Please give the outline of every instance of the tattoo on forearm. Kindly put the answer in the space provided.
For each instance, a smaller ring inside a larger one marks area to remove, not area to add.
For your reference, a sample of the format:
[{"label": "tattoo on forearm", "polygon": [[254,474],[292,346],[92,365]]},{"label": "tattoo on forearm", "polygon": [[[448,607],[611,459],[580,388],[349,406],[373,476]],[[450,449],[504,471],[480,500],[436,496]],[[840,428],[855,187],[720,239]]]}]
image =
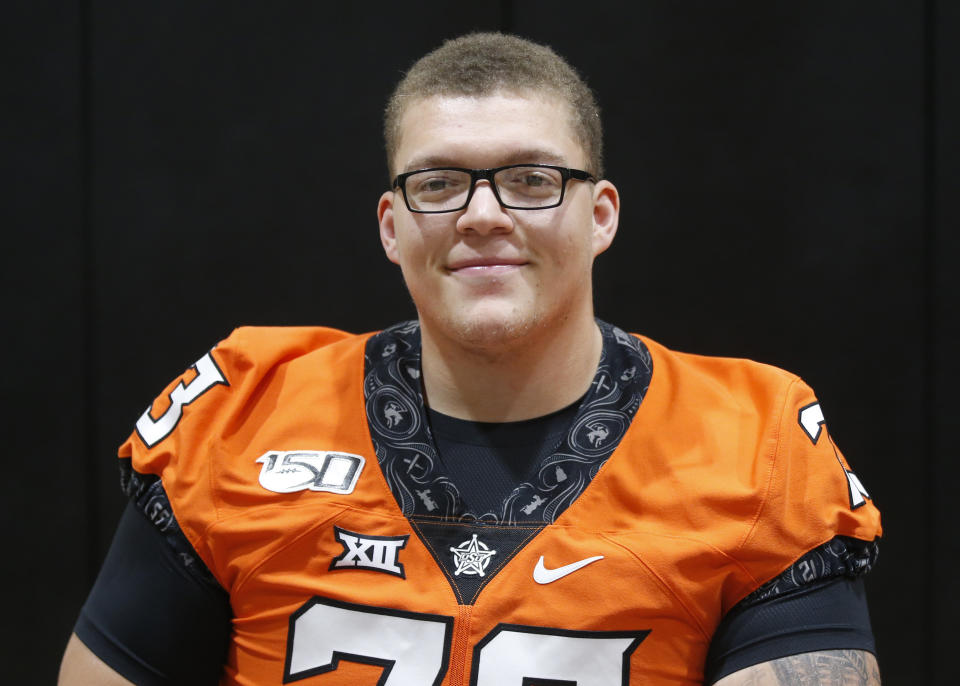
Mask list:
[{"label": "tattoo on forearm", "polygon": [[801,654],[778,659],[770,663],[778,686],[880,686],[880,676],[876,661],[871,654],[860,650],[836,650]]}]

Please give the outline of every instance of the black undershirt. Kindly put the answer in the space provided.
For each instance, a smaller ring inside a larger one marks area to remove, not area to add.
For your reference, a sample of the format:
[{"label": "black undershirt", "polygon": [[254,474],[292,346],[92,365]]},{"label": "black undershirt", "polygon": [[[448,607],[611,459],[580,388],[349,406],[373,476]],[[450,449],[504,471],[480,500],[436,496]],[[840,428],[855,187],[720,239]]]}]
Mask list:
[{"label": "black undershirt", "polygon": [[428,408],[428,415],[435,444],[446,473],[457,486],[461,496],[471,512],[478,515],[488,512],[500,513],[505,498],[521,483],[530,479],[537,465],[555,451],[573,420],[580,401],[548,415],[524,421],[498,423],[476,422],[454,418]]},{"label": "black undershirt", "polygon": [[76,634],[88,648],[118,673],[139,686],[201,686],[217,684],[225,660],[230,636],[232,614],[228,595],[220,586],[205,582],[185,569],[182,557],[157,527],[131,502],[125,509],[102,568],[74,628]]},{"label": "black undershirt", "polygon": [[[104,565],[75,626],[75,633],[97,656],[130,681],[147,686],[216,684],[224,662],[231,631],[231,612],[228,594],[213,581],[198,558],[183,554],[188,543],[178,529],[174,539],[168,530],[163,534],[134,502],[125,509]],[[726,616],[713,637],[705,670],[707,684],[748,666],[802,652],[844,649],[875,651],[862,579],[837,576],[760,600],[746,598]],[[501,502],[520,483],[527,479],[540,460],[556,448],[577,409],[576,404],[550,415],[528,421],[492,424],[460,420],[429,410],[429,420],[444,467],[474,514],[499,510]]]}]

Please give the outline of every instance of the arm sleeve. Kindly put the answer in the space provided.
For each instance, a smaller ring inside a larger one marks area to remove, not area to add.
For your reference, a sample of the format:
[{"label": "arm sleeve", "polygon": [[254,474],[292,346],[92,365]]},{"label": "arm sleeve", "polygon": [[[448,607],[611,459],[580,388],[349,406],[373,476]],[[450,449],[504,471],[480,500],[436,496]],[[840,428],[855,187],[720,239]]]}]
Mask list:
[{"label": "arm sleeve", "polygon": [[231,625],[231,613],[227,593],[214,581],[172,519],[162,518],[162,527],[142,507],[142,502],[152,502],[156,515],[158,499],[163,502],[161,483],[157,480],[151,489],[154,497],[130,503],[124,512],[101,571],[77,621],[75,632],[82,642],[103,661],[128,680],[147,686],[174,684],[196,685],[217,683],[225,659]]},{"label": "arm sleeve", "polygon": [[712,639],[705,669],[705,683],[710,684],[741,669],[794,654],[825,650],[863,650],[876,653],[862,577],[875,563],[878,550],[877,543],[838,537],[805,555],[787,570],[743,600],[724,617]]},{"label": "arm sleeve", "polygon": [[723,615],[770,580],[776,578],[810,552],[839,537],[871,543],[882,535],[879,513],[866,490],[828,433],[826,421],[812,390],[798,378],[794,378],[776,404],[776,421],[768,424],[758,450],[751,482],[761,495],[757,508],[751,515],[751,529],[731,553],[747,571],[726,587],[723,599]]}]

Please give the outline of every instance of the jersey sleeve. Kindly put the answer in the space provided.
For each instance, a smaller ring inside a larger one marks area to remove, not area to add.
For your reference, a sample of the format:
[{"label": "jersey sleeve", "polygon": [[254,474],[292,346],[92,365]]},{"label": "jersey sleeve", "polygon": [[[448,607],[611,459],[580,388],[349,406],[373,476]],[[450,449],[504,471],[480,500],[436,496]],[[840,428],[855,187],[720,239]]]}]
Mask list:
[{"label": "jersey sleeve", "polygon": [[134,431],[118,451],[121,462],[122,486],[127,496],[136,501],[148,485],[158,479],[170,497],[172,514],[180,523],[184,536],[213,572],[210,551],[205,547],[203,531],[216,519],[216,505],[209,479],[209,431],[213,430],[230,399],[231,381],[236,364],[228,345],[222,344],[205,354],[182,375],[169,384],[137,420]]},{"label": "jersey sleeve", "polygon": [[130,465],[124,489],[134,498],[150,477],[158,477],[169,499],[171,511],[186,539],[222,586],[230,590],[228,574],[215,558],[206,533],[220,520],[224,494],[231,488],[217,469],[218,461],[223,459],[219,447],[224,437],[257,430],[258,424],[269,419],[269,398],[263,398],[264,380],[271,378],[284,363],[348,336],[345,332],[319,327],[241,327],[205,354],[179,377],[169,384],[137,420],[133,434],[119,447],[118,456]]},{"label": "jersey sleeve", "polygon": [[773,579],[809,552],[839,536],[871,542],[882,535],[880,515],[868,492],[832,439],[822,409],[813,392],[801,379],[794,378],[787,387],[778,419],[771,424],[759,460],[763,495],[753,523],[734,555],[752,577],[744,584],[738,583],[727,587],[723,606],[728,610],[763,583]]}]

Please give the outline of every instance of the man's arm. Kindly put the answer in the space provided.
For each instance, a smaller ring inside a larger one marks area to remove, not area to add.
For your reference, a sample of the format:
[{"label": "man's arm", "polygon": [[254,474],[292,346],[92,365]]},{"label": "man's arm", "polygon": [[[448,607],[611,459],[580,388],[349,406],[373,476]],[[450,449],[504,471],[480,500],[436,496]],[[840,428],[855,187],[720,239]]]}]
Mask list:
[{"label": "man's arm", "polygon": [[58,681],[58,686],[133,686],[131,682],[120,675],[107,665],[79,640],[76,634],[72,634],[67,645],[60,669]]},{"label": "man's arm", "polygon": [[714,686],[881,686],[878,664],[874,655],[864,650],[833,650],[804,653],[785,657],[752,666],[729,675],[716,682]]},{"label": "man's arm", "polygon": [[[124,511],[100,573],[81,611],[63,662],[62,684],[166,684],[206,686],[217,683],[226,657],[231,628],[231,612],[228,595],[212,578],[192,550],[171,516],[166,519],[168,531],[162,533],[137,503],[131,502]],[[162,490],[159,486],[149,499],[154,505],[161,502]],[[109,670],[103,680],[97,678],[98,670]],[[114,673],[124,676],[120,681],[107,680]]]}]

